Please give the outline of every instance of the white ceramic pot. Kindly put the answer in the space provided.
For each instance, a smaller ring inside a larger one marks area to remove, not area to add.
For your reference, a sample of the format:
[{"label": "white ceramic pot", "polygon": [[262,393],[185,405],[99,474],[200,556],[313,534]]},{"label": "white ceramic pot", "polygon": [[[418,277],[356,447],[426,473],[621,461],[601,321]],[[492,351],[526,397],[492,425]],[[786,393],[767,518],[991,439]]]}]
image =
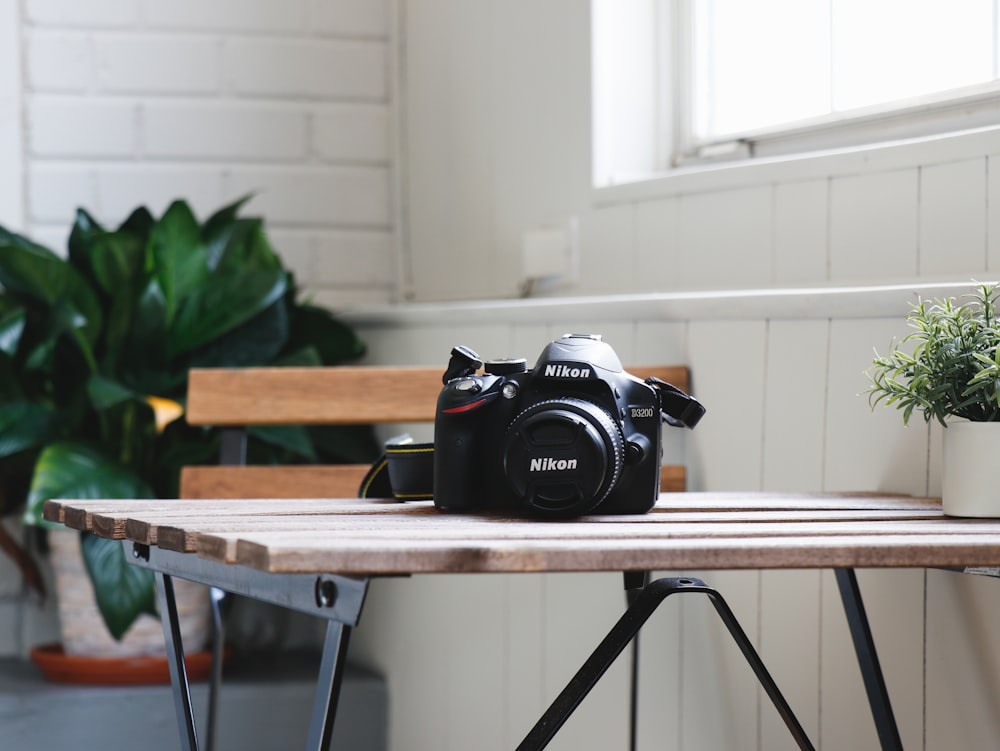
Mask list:
[{"label": "white ceramic pot", "polygon": [[943,432],[943,457],[942,502],[945,514],[964,517],[1000,517],[1000,422],[982,422],[952,421]]}]

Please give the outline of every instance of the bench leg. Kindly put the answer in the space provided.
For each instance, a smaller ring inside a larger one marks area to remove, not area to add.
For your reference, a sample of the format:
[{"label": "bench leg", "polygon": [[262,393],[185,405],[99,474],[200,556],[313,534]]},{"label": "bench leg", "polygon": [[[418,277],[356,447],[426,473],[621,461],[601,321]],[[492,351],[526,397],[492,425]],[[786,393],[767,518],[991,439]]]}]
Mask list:
[{"label": "bench leg", "polygon": [[835,574],[862,676],[876,728],[883,751],[902,751],[902,744],[886,686],[854,569],[836,569]]},{"label": "bench leg", "polygon": [[653,581],[639,592],[631,605],[518,747],[516,751],[536,751],[545,747],[661,603],[672,593],[701,593],[707,595],[768,695],[771,699],[800,749],[804,751],[814,751],[814,747],[727,604],[720,594],[700,580],[692,578],[664,578]]},{"label": "bench leg", "polygon": [[198,742],[187,674],[172,577],[158,572],[155,575],[166,648],[182,751],[198,751]]}]

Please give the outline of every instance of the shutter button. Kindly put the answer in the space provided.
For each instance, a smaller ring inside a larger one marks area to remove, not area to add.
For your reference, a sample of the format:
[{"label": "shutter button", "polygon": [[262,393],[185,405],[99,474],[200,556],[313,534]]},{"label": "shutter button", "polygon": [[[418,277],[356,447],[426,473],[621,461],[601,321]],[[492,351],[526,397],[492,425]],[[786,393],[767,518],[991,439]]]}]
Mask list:
[{"label": "shutter button", "polygon": [[476,394],[482,389],[478,379],[472,378],[465,378],[456,382],[453,387],[457,391],[468,394]]}]

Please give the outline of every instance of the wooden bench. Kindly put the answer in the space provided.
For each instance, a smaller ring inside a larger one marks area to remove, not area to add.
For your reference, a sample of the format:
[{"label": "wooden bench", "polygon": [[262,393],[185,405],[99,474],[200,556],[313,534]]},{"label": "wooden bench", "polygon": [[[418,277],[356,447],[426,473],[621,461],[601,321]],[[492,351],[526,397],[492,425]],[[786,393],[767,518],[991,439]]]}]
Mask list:
[{"label": "wooden bench", "polygon": [[[442,382],[440,367],[350,366],[344,367],[296,368],[192,369],[188,389],[187,420],[191,425],[220,427],[240,431],[252,425],[348,425],[406,423],[432,423]],[[368,465],[245,466],[245,455],[240,449],[241,435],[237,432],[226,435],[221,466],[193,466],[182,469],[180,496],[187,499],[355,497]],[[627,371],[643,379],[654,375],[687,392],[689,371],[683,366],[628,367]],[[664,465],[661,472],[661,491],[676,492],[686,490],[685,467],[677,465]]]}]

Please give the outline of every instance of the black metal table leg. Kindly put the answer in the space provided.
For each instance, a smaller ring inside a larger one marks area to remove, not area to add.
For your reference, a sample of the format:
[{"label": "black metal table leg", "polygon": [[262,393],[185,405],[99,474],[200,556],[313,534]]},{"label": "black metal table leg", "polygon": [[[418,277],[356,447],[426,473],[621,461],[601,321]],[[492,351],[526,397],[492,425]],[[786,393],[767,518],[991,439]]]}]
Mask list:
[{"label": "black metal table leg", "polygon": [[671,594],[690,592],[706,594],[710,600],[768,695],[771,699],[799,747],[804,751],[815,751],[812,744],[723,597],[700,580],[692,578],[665,578],[653,581],[641,590],[635,600],[517,748],[517,751],[535,751],[545,747],[661,603]]},{"label": "black metal table leg", "polygon": [[172,577],[158,572],[155,575],[165,638],[170,675],[174,698],[182,751],[198,751],[198,741],[186,668]]},{"label": "black metal table leg", "polygon": [[308,750],[326,751],[330,748],[337,705],[339,697],[351,628],[341,623],[328,621],[325,640],[307,745]]},{"label": "black metal table leg", "polygon": [[[638,745],[638,705],[639,683],[640,643],[640,632],[634,635],[632,642],[630,673],[629,722],[629,751],[637,751]],[[632,607],[641,592],[649,583],[652,575],[648,571],[636,572],[631,570],[624,573],[624,585],[626,592],[626,607]]]},{"label": "black metal table leg", "polygon": [[178,721],[183,751],[197,751],[198,743],[183,653],[172,580],[174,576],[319,617],[328,621],[328,625],[310,731],[310,749],[329,750],[350,632],[359,621],[369,584],[368,577],[304,574],[276,574],[202,558],[198,556],[125,541],[131,564],[153,571],[156,576]]},{"label": "black metal table leg", "polygon": [[209,685],[207,718],[205,734],[205,751],[213,751],[216,745],[218,733],[218,720],[219,694],[221,685],[225,646],[225,632],[223,616],[223,605],[226,598],[226,592],[216,587],[209,587],[210,606],[212,619],[212,659]]},{"label": "black metal table leg", "polygon": [[874,721],[883,751],[902,751],[902,744],[868,620],[854,569],[836,569],[835,574]]}]

